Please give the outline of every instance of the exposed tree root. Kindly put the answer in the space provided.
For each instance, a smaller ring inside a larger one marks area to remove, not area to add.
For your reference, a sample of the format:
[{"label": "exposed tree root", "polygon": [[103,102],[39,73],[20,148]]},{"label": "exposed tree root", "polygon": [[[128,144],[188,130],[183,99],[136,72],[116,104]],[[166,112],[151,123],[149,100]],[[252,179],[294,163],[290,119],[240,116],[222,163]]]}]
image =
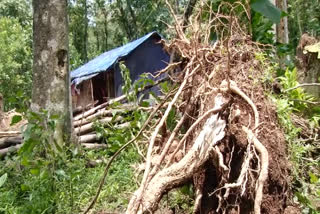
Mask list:
[{"label": "exposed tree root", "polygon": [[[155,211],[162,196],[167,189],[180,185],[190,178],[209,157],[209,150],[219,141],[225,136],[224,127],[225,129],[226,124],[225,120],[220,119],[218,114],[214,114],[208,119],[199,135],[197,137],[193,146],[183,158],[183,159],[178,162],[173,164],[169,167],[159,171],[148,183],[146,186],[141,186],[134,194],[130,202],[126,214],[142,213],[149,211]],[[221,94],[215,101],[215,108],[222,108],[223,103]],[[144,196],[140,198],[141,194]]]},{"label": "exposed tree root", "polygon": [[263,198],[263,189],[264,183],[267,179],[268,175],[268,171],[269,161],[268,152],[264,145],[258,140],[253,132],[247,128],[243,126],[242,128],[244,132],[246,132],[248,136],[248,140],[250,141],[252,140],[255,147],[258,151],[260,154],[260,165],[261,167],[259,176],[256,187],[256,192],[254,206],[254,210],[255,214],[260,214],[262,198]]}]

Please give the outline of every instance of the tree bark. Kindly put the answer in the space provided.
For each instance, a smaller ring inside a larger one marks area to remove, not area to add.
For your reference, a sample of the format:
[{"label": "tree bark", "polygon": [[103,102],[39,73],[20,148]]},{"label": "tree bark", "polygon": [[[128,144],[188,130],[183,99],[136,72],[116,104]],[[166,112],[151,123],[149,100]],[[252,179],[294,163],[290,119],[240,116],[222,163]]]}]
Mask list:
[{"label": "tree bark", "polygon": [[68,33],[67,10],[67,0],[33,0],[33,8],[34,12],[33,23],[33,77],[32,100],[31,110],[38,112],[43,109],[47,110],[49,115],[59,115],[60,117],[55,129],[54,138],[58,143],[70,142],[72,129],[71,122],[72,116],[71,105],[70,82],[70,78],[68,70],[69,65],[68,52]]},{"label": "tree bark", "polygon": [[[289,38],[288,33],[289,35],[288,28],[288,21],[287,17],[283,17],[278,25],[277,24],[276,30],[276,34],[277,42],[287,44],[289,43]],[[276,6],[281,10],[287,13],[287,0],[276,0]]]}]

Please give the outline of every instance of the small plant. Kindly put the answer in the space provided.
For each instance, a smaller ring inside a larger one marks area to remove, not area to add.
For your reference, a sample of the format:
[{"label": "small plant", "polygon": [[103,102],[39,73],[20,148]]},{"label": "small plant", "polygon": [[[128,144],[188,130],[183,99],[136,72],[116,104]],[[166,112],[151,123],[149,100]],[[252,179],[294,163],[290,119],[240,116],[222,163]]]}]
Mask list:
[{"label": "small plant", "polygon": [[155,84],[153,80],[149,78],[147,74],[141,74],[139,79],[133,83],[130,77],[130,72],[126,65],[125,66],[124,62],[120,62],[119,65],[121,73],[124,83],[122,87],[122,90],[125,95],[126,95],[129,102],[138,103],[140,103],[144,95],[142,91],[142,93],[140,97],[138,97],[139,95],[139,91],[145,88],[146,86]]},{"label": "small plant", "polygon": [[295,89],[291,89],[299,85],[299,83],[297,80],[297,69],[295,68],[291,70],[290,69],[286,69],[284,76],[279,77],[280,81],[281,84],[284,90],[284,92],[287,92],[287,95],[285,95],[289,100],[297,111],[301,111],[305,110],[308,106],[308,102],[313,101],[314,97],[306,93],[305,93],[303,89],[299,87]]}]

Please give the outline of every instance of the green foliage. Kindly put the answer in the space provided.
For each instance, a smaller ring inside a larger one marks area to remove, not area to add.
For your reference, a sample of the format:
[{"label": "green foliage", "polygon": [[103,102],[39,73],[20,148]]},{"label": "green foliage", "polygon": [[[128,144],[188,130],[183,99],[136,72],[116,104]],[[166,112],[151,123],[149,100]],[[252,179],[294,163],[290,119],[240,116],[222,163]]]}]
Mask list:
[{"label": "green foliage", "polygon": [[137,103],[138,101],[139,103],[141,102],[143,97],[144,97],[144,93],[143,91],[141,95],[138,99],[139,91],[139,90],[144,89],[146,86],[155,84],[153,80],[149,78],[147,74],[141,74],[139,79],[137,80],[132,84],[132,81],[130,76],[130,72],[129,70],[124,63],[125,62],[120,62],[119,64],[120,70],[122,77],[124,84],[123,82],[122,90],[123,92],[126,96],[129,102]]},{"label": "green foliage", "polygon": [[[178,213],[193,213],[194,199],[195,195],[194,194],[194,189],[193,185],[189,184],[187,184],[170,192],[169,191],[167,198],[167,203],[169,207],[169,208],[173,209]],[[164,199],[166,198],[165,196]]]},{"label": "green foliage", "polygon": [[7,179],[7,173],[3,174],[0,178],[0,188],[3,186]]},{"label": "green foliage", "polygon": [[288,90],[287,95],[288,101],[292,103],[291,104],[297,111],[301,111],[305,110],[308,106],[308,101],[312,101],[315,99],[310,95],[306,94],[303,89],[303,88],[300,87],[293,90],[290,90],[292,88],[300,84],[297,80],[297,70],[295,67],[293,70],[287,69],[285,72],[284,76],[279,77],[282,86],[284,90]]},{"label": "green foliage", "polygon": [[132,83],[130,75],[130,71],[129,70],[124,63],[125,62],[120,62],[119,65],[122,77],[124,83],[122,87],[122,90],[125,95],[126,95],[129,102],[136,102],[137,100],[137,94],[135,90],[134,91],[130,90],[132,89]]},{"label": "green foliage", "polygon": [[[47,112],[43,111],[39,113],[30,112],[26,113],[29,122],[24,132],[24,143],[17,156],[7,157],[5,161],[0,162],[0,207],[0,213],[37,214],[40,213],[77,213],[86,206],[95,193],[96,187],[104,170],[104,166],[99,166],[95,169],[87,168],[87,160],[97,159],[103,157],[109,157],[123,144],[132,138],[141,127],[148,115],[139,109],[135,111],[129,111],[123,115],[123,120],[129,122],[130,126],[123,128],[116,128],[110,125],[106,128],[96,125],[102,136],[108,143],[108,149],[97,153],[92,151],[84,153],[75,145],[68,147],[65,145],[58,145],[53,139],[55,127],[60,117],[55,115],[49,116]],[[108,183],[102,190],[101,197],[108,198],[97,204],[100,208],[124,211],[129,199],[128,191],[133,191],[137,186],[133,178],[133,169],[127,166],[138,161],[139,157],[134,149],[130,149],[127,153],[123,154],[111,168]],[[119,115],[115,114],[114,119]]]},{"label": "green foliage", "polygon": [[23,103],[21,99],[14,102],[15,99],[20,98],[17,96],[17,92],[21,93],[23,96],[20,97],[30,97],[31,93],[31,58],[32,53],[30,43],[31,27],[22,27],[17,19],[13,18],[1,17],[0,15],[0,93],[2,93],[4,97],[5,111],[15,107],[19,107],[20,104]]},{"label": "green foliage", "polygon": [[268,44],[273,44],[274,40],[274,33],[272,29],[273,23],[268,19],[263,16],[259,13],[253,11],[251,15],[252,15],[252,19],[251,23],[252,27],[252,32],[253,40],[261,43]]},{"label": "green foliage", "polygon": [[[128,125],[123,128],[118,128],[118,125],[114,125],[110,122],[107,126],[98,122],[95,122],[94,125],[98,138],[102,138],[105,144],[107,144],[108,148],[107,150],[110,155],[114,154],[119,148],[133,138],[141,128],[144,123],[148,117],[148,113],[147,113],[142,110],[136,110],[130,111],[129,110],[121,113],[122,121],[124,123],[128,123]],[[121,115],[115,114],[112,120],[116,120]]]},{"label": "green foliage", "polygon": [[281,11],[276,7],[268,0],[251,0],[251,1],[250,5],[253,10],[260,13],[275,23],[279,23],[280,21],[281,15]]},{"label": "green foliage", "polygon": [[[304,114],[308,111],[308,105],[303,101],[308,101],[312,100],[312,97],[304,92],[301,88],[288,91],[287,93],[272,97],[272,99],[277,106],[277,110],[279,121],[284,129],[286,134],[285,136],[288,143],[289,150],[289,158],[292,165],[291,171],[293,178],[292,188],[295,193],[295,200],[303,206],[303,213],[313,214],[317,213],[315,205],[319,197],[320,187],[319,179],[320,171],[319,163],[320,159],[316,155],[318,146],[316,141],[301,139],[300,137],[301,133],[301,129],[296,127],[292,121],[292,117],[293,113]],[[290,89],[298,84],[296,69],[291,70],[287,69],[283,77],[279,77],[283,89]],[[318,125],[319,117],[319,113],[312,113],[310,121],[316,126]]]},{"label": "green foliage", "polygon": [[289,38],[290,42],[295,49],[297,46],[300,38],[303,33],[307,33],[312,36],[316,37],[320,36],[320,5],[318,0],[307,0],[309,1],[301,0],[295,0],[293,1],[288,1],[288,10],[289,34]]},{"label": "green foliage", "polygon": [[[64,149],[66,154],[55,160],[55,171],[50,171],[43,166],[39,170],[21,166],[16,157],[8,158],[4,161],[0,162],[0,174],[3,175],[7,174],[7,180],[0,189],[0,213],[7,214],[7,213],[22,214],[55,213],[59,214],[72,213],[78,213],[86,207],[90,200],[94,195],[98,184],[104,169],[104,165],[99,165],[94,168],[87,168],[87,160],[92,160],[101,159],[101,157],[108,157],[106,151],[95,152],[91,151],[84,153],[80,152],[75,148]],[[107,184],[103,187],[100,198],[95,207],[96,210],[116,210],[120,212],[124,211],[130,196],[128,193],[133,191],[138,187],[134,180],[134,168],[128,167],[139,160],[139,156],[134,149],[129,149],[129,151],[120,156],[112,166],[108,177]]]}]

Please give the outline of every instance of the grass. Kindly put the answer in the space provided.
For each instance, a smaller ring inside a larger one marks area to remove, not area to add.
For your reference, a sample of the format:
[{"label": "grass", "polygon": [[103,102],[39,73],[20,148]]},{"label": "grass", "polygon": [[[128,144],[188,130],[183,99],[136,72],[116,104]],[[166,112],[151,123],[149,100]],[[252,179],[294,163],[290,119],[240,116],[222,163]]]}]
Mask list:
[{"label": "grass", "polygon": [[[107,151],[94,152],[93,150],[86,153],[73,155],[67,159],[64,163],[56,163],[55,170],[47,170],[42,168],[38,174],[27,167],[23,167],[15,156],[0,162],[0,176],[7,173],[8,178],[0,189],[0,214],[22,214],[26,213],[30,214],[37,213],[78,213],[85,208],[94,195],[104,169],[104,165],[102,164],[94,168],[90,168],[86,167],[87,161],[107,157]],[[94,210],[101,210],[124,211],[132,192],[138,187],[134,180],[134,171],[131,165],[139,161],[139,157],[134,149],[130,148],[127,152],[125,152],[116,160],[112,166],[106,183],[103,188]]]}]

